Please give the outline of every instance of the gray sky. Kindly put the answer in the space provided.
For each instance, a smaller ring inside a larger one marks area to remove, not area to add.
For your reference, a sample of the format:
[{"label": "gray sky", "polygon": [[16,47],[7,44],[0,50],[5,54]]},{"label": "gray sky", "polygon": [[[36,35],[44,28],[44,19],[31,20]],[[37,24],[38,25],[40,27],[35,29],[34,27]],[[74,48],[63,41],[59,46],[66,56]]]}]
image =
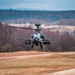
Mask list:
[{"label": "gray sky", "polygon": [[0,9],[21,9],[24,10],[22,9],[26,10],[24,9],[37,10],[75,10],[75,0],[0,0]]}]

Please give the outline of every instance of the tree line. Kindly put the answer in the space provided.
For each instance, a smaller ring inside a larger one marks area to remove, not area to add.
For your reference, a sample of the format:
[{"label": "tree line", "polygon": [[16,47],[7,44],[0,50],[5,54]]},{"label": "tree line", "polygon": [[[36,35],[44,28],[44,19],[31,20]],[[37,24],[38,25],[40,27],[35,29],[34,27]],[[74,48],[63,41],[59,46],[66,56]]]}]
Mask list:
[{"label": "tree line", "polygon": [[[32,35],[35,31],[20,29],[18,28],[8,27],[8,25],[5,25],[0,22],[0,52],[6,52],[10,51],[8,52],[12,51],[27,50],[28,52],[29,48],[28,50],[26,44],[25,46],[25,41],[26,39],[31,37],[31,33]],[[46,35],[46,37],[50,39],[51,43],[51,45],[45,45],[47,49],[45,50],[48,51],[56,51],[54,52],[63,51],[75,51],[75,34],[74,36],[69,34],[69,32],[65,32],[61,33],[57,30],[58,31],[54,31],[46,30],[48,31],[43,30],[42,32]]]},{"label": "tree line", "polygon": [[[74,10],[72,11],[33,11],[23,10],[25,11],[19,10],[0,10],[0,21],[7,23],[35,23],[36,22],[37,23],[38,22],[46,24],[50,24],[48,25],[53,24],[54,24],[65,25],[63,24],[68,25],[75,25],[75,11]],[[65,24],[64,22],[65,19]]]}]

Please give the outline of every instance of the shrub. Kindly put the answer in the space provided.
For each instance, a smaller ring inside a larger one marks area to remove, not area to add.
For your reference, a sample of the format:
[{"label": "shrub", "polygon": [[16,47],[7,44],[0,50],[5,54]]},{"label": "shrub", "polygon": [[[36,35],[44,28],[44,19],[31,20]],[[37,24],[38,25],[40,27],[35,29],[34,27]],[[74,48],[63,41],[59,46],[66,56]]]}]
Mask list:
[{"label": "shrub", "polygon": [[1,47],[1,52],[8,52],[12,51],[12,45],[10,44],[5,44],[5,45]]}]

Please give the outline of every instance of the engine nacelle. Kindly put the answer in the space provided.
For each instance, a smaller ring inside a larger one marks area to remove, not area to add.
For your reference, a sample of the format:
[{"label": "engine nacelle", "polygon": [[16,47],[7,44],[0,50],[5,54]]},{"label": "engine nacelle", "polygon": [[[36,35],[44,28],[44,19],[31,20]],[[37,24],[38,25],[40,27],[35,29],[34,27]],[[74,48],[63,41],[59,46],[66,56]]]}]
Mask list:
[{"label": "engine nacelle", "polygon": [[49,39],[47,39],[43,41],[43,44],[49,44],[50,46],[51,43]]},{"label": "engine nacelle", "polygon": [[26,45],[30,45],[31,43],[31,39],[26,39],[25,42]]}]

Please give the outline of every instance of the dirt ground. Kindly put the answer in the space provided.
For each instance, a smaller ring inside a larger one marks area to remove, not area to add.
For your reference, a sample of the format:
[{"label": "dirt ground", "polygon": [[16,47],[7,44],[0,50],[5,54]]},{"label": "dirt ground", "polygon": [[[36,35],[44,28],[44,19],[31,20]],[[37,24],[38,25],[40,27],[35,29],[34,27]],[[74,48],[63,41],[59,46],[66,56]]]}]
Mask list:
[{"label": "dirt ground", "polygon": [[75,75],[75,69],[68,69],[70,70],[65,70],[52,73],[48,74],[45,75]]},{"label": "dirt ground", "polygon": [[[59,71],[71,69],[74,69],[75,67],[75,52],[47,52],[31,51],[20,51],[18,52],[12,52],[4,53],[0,53],[0,75],[60,75],[60,73],[56,73]],[[74,75],[75,73],[73,73],[75,71],[71,70],[73,71],[72,74],[68,73],[70,74],[65,73],[68,75],[71,74],[69,75]]]}]

